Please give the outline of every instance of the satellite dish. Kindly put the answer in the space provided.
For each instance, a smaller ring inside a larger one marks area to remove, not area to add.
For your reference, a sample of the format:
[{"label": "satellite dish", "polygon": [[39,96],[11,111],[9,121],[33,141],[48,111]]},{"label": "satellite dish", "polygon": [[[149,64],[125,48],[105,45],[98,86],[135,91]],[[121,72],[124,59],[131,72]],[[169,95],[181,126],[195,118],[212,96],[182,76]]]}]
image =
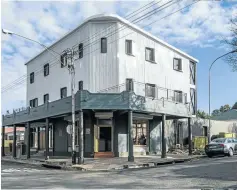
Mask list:
[{"label": "satellite dish", "polygon": [[72,134],[72,125],[68,125],[66,129],[66,130],[68,134]]}]

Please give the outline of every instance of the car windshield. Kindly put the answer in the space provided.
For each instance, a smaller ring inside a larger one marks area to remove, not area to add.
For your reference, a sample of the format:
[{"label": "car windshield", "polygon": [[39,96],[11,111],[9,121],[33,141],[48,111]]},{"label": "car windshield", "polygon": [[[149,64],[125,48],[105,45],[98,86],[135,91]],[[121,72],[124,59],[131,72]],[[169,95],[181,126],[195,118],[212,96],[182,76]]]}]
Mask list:
[{"label": "car windshield", "polygon": [[224,143],[226,139],[224,138],[217,138],[219,139],[215,139],[211,142],[220,143]]}]

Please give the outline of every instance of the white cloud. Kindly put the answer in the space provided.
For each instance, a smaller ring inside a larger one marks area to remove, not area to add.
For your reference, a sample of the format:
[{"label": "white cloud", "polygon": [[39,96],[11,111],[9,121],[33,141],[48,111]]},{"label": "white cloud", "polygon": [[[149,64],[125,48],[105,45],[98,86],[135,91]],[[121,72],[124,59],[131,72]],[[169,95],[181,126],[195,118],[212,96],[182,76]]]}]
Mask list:
[{"label": "white cloud", "polygon": [[[117,13],[122,16],[124,16],[136,10],[142,6],[148,3],[148,1],[80,1],[48,2],[44,1],[38,2],[30,1],[32,2],[22,1],[15,2],[13,1],[2,1],[2,27],[15,31],[15,32],[36,40],[48,45],[59,38],[65,33],[79,25],[86,18],[96,14],[105,13]],[[221,2],[206,1],[198,2],[186,11],[180,12],[161,20],[159,19],[174,11],[194,1],[188,0],[184,0],[176,4],[157,13],[152,17],[138,23],[140,27],[154,21],[158,21],[149,27],[149,31],[156,35],[160,38],[164,39],[173,44],[178,44],[185,49],[190,46],[199,47],[210,47],[221,39],[229,36],[229,19],[235,14],[237,14],[237,5],[223,7]],[[2,35],[2,87],[10,83],[27,72],[24,63],[38,53],[42,48],[36,44],[32,43],[21,38]],[[16,101],[20,104],[24,103],[26,94],[24,83],[17,88],[2,94],[2,110],[11,109],[17,106]],[[134,17],[128,20],[131,21],[140,16],[169,1],[164,0],[155,6],[150,8]]]}]

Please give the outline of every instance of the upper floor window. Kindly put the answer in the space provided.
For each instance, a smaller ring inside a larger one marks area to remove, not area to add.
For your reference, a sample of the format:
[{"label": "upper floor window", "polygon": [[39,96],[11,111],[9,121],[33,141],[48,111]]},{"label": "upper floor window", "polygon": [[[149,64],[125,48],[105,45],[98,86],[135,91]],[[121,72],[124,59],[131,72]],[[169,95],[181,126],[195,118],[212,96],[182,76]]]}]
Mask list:
[{"label": "upper floor window", "polygon": [[83,58],[83,43],[80,43],[79,46],[79,59]]},{"label": "upper floor window", "polygon": [[44,100],[44,104],[48,102],[49,100],[49,94],[45,94],[43,98]]},{"label": "upper floor window", "polygon": [[176,102],[183,103],[183,95],[182,91],[174,91],[174,99]]},{"label": "upper floor window", "polygon": [[30,74],[30,83],[34,83],[34,72],[33,72],[31,73]]},{"label": "upper floor window", "polygon": [[107,53],[107,38],[101,38],[101,53]]},{"label": "upper floor window", "polygon": [[37,98],[30,100],[30,107],[37,107],[38,105],[38,98]]},{"label": "upper floor window", "polygon": [[156,85],[154,84],[146,84],[145,87],[145,93],[147,97],[151,97],[155,98],[156,94],[155,96],[156,89]]},{"label": "upper floor window", "polygon": [[192,115],[195,115],[196,113],[196,90],[192,88],[190,88],[190,96],[191,110]]},{"label": "upper floor window", "polygon": [[196,64],[195,63],[190,61],[190,84],[191,84],[195,85],[196,83]]},{"label": "upper floor window", "polygon": [[67,64],[67,53],[65,53],[61,55],[61,60],[60,58],[61,62],[61,68],[65,67]]},{"label": "upper floor window", "polygon": [[131,55],[132,55],[132,40],[126,40],[125,43],[125,50],[126,54]]},{"label": "upper floor window", "polygon": [[182,60],[178,58],[174,58],[173,61],[173,69],[178,71],[182,71]]},{"label": "upper floor window", "polygon": [[48,76],[49,74],[49,64],[48,63],[44,65],[44,76]]},{"label": "upper floor window", "polygon": [[79,90],[83,90],[83,81],[79,81],[78,84],[78,88]]},{"label": "upper floor window", "polygon": [[146,48],[145,51],[145,55],[146,61],[155,62],[155,49],[153,48]]},{"label": "upper floor window", "polygon": [[65,88],[61,88],[60,91],[60,97],[63,98],[67,97],[67,87],[63,87]]}]

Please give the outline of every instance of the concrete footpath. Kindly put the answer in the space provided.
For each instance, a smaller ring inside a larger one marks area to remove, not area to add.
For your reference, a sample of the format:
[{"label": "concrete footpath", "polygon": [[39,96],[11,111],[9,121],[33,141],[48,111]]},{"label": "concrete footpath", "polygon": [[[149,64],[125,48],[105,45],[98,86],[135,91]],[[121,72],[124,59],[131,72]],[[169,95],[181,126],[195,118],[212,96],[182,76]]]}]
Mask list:
[{"label": "concrete footpath", "polygon": [[167,154],[167,158],[162,159],[160,155],[151,155],[135,157],[133,162],[128,162],[126,158],[97,158],[99,159],[91,158],[86,158],[83,165],[75,164],[77,165],[71,165],[71,158],[66,158],[62,159],[58,158],[52,158],[45,160],[41,157],[33,157],[33,155],[31,159],[20,158],[22,159],[14,159],[10,156],[2,157],[2,161],[15,162],[15,163],[26,164],[41,166],[48,168],[59,169],[69,170],[92,171],[101,171],[99,172],[106,171],[122,170],[131,169],[139,169],[152,168],[157,167],[161,165],[166,165],[178,163],[186,162],[199,159],[207,157],[203,155],[192,155],[194,156],[171,154]]}]

